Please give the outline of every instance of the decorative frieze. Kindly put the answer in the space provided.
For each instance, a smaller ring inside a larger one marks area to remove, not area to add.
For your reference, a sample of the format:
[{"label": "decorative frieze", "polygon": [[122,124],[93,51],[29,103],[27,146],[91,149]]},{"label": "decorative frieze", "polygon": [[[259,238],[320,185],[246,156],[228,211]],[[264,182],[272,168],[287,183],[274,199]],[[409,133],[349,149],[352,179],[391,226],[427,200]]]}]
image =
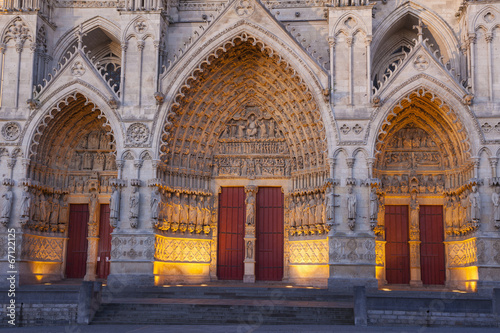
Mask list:
[{"label": "decorative frieze", "polygon": [[211,259],[211,240],[189,239],[172,238],[156,235],[155,246],[155,259],[158,260],[168,262],[188,262],[209,263]]},{"label": "decorative frieze", "polygon": [[112,235],[112,247],[111,256],[112,260],[143,260],[152,261],[154,258],[154,245],[155,241],[154,239],[154,235],[141,236],[137,235]]},{"label": "decorative frieze", "polygon": [[290,241],[289,246],[289,264],[328,264],[328,239],[323,239],[321,240],[293,241]]},{"label": "decorative frieze", "polygon": [[46,237],[37,235],[33,235],[25,233],[22,239],[22,247],[21,258],[32,261],[61,262],[63,261],[64,238],[60,237]]},{"label": "decorative frieze", "polygon": [[448,256],[448,267],[464,267],[478,264],[477,263],[477,257],[476,240],[477,239],[473,238],[468,240],[455,242],[447,242]]},{"label": "decorative frieze", "polygon": [[375,247],[375,239],[357,238],[339,238],[330,239],[330,248],[329,250],[330,260],[336,263],[372,263],[376,260]]}]

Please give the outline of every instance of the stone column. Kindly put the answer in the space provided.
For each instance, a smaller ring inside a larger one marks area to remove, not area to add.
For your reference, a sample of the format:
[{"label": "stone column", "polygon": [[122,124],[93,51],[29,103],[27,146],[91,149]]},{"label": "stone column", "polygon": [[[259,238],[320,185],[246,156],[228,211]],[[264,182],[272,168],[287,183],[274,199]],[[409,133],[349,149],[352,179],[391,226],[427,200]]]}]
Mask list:
[{"label": "stone column", "polygon": [[83,281],[95,281],[96,277],[97,262],[99,235],[99,226],[97,214],[98,212],[98,197],[96,191],[93,191],[90,196],[89,201],[89,210],[88,233],[88,251],[86,269],[86,274]]},{"label": "stone column", "polygon": [[256,198],[256,194],[258,190],[258,187],[253,185],[249,185],[245,187],[246,198],[245,202],[246,206],[246,215],[245,234],[244,239],[245,249],[244,274],[243,283],[255,283],[255,239],[256,241],[255,232],[255,224],[256,204],[255,206]]},{"label": "stone column", "polygon": [[419,216],[419,204],[417,199],[417,195],[416,191],[411,192],[410,211],[410,217],[409,221],[410,225],[410,231],[409,233],[410,237],[409,241],[410,261],[410,286],[422,286],[421,276],[420,257],[420,246],[421,242],[420,239]]}]

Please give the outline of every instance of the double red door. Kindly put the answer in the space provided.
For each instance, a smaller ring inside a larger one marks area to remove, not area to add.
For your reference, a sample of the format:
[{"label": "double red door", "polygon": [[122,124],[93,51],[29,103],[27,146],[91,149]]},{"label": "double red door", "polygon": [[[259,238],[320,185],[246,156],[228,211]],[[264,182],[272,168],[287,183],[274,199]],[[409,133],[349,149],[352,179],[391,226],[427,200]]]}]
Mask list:
[{"label": "double red door", "polygon": [[[68,229],[68,240],[66,264],[66,278],[84,278],[86,270],[88,242],[87,237],[88,232],[89,210],[87,204],[70,204],[70,217]],[[99,239],[98,251],[97,274],[98,278],[106,278],[109,274],[109,260],[111,248],[111,235],[112,229],[109,222],[109,204],[102,204],[100,208]]]},{"label": "double red door", "polygon": [[[284,214],[283,205],[284,200],[281,188],[269,187],[261,187],[257,193],[256,204],[256,243],[255,250],[256,268],[255,275],[257,280],[281,280],[283,276],[283,218]],[[219,224],[217,277],[222,280],[242,280],[244,273],[244,254],[245,248],[244,241],[246,214],[244,187],[227,187],[221,189],[219,200]]]},{"label": "double red door", "polygon": [[[420,205],[419,217],[420,231],[420,261],[421,277],[423,285],[441,285],[445,283],[444,236],[443,225],[443,207],[439,205]],[[408,284],[410,280],[410,263],[408,239],[408,206],[385,205],[385,212],[386,242],[386,278],[388,283],[393,284]]]}]

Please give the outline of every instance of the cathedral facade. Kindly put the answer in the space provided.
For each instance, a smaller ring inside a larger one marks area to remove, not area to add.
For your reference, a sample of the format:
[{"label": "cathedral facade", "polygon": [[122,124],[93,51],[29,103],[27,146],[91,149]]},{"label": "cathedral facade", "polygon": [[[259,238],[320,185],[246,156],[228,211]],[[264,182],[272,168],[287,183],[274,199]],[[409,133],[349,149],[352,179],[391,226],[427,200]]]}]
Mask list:
[{"label": "cathedral facade", "polygon": [[[127,285],[160,285],[172,283],[201,283],[214,280],[279,281],[341,290],[360,285],[375,288],[435,286],[464,291],[488,290],[500,285],[500,178],[497,173],[500,150],[500,54],[500,0],[369,1],[365,0],[231,0],[227,1],[183,0],[4,0],[0,2],[0,146],[1,204],[0,273],[4,278],[14,257],[19,284],[44,283],[70,278],[101,279]],[[7,241],[15,233],[15,246]]]}]

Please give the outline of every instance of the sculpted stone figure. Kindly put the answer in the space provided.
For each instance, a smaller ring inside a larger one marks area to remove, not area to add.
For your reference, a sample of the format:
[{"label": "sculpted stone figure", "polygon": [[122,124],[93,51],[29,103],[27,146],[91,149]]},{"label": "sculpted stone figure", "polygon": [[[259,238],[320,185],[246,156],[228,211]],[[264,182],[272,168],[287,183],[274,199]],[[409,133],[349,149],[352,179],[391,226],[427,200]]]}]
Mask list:
[{"label": "sculpted stone figure", "polygon": [[54,194],[54,196],[51,208],[52,210],[51,214],[50,221],[51,230],[54,231],[54,232],[58,230],[59,214],[59,206],[60,208],[59,199],[59,194]]},{"label": "sculpted stone figure", "polygon": [[334,220],[334,202],[335,200],[333,188],[332,186],[329,186],[327,190],[326,197],[326,204],[327,208],[326,219],[329,220]]},{"label": "sculpted stone figure", "polygon": [[26,186],[25,185],[24,190],[22,197],[21,208],[21,218],[26,220],[29,219],[30,215],[31,199],[31,194],[28,187]]},{"label": "sculpted stone figure", "polygon": [[416,191],[411,192],[410,207],[410,240],[417,240],[420,238],[419,233],[419,208],[420,210],[419,204],[417,199],[417,195]]},{"label": "sculpted stone figure", "polygon": [[[88,235],[91,236],[97,236],[98,234],[97,214],[98,198],[97,194],[94,190],[90,195],[89,202],[89,208]],[[51,221],[51,225],[52,227],[52,223]],[[56,226],[57,228],[57,223]]]},{"label": "sculpted stone figure", "polygon": [[116,186],[113,186],[113,190],[112,194],[110,198],[110,223],[112,227],[116,227],[119,219],[120,201],[120,195],[119,191]]},{"label": "sculpted stone figure", "polygon": [[154,187],[151,196],[150,202],[151,214],[151,218],[154,220],[158,220],[159,216],[159,205],[161,200],[158,187]]},{"label": "sculpted stone figure", "polygon": [[353,192],[353,189],[351,185],[348,189],[347,207],[348,209],[348,219],[352,220],[356,219],[356,212],[357,200],[356,196]]},{"label": "sculpted stone figure", "polygon": [[140,195],[138,191],[138,187],[136,186],[132,186],[133,189],[130,198],[129,205],[130,211],[131,227],[133,228],[137,228],[138,224],[137,220],[139,216],[139,207]]},{"label": "sculpted stone figure", "polygon": [[255,224],[255,194],[250,192],[248,192],[245,202],[246,204],[246,224],[250,226],[256,225]]},{"label": "sculpted stone figure", "polygon": [[376,192],[376,188],[375,187],[371,189],[370,196],[370,219],[373,221],[377,220],[378,216],[379,208],[379,203],[378,196]]},{"label": "sculpted stone figure", "polygon": [[247,137],[255,137],[257,134],[257,123],[255,117],[256,116],[252,114],[249,118],[247,124],[246,129],[246,133]]},{"label": "sculpted stone figure", "polygon": [[477,186],[472,186],[472,191],[469,195],[470,209],[470,216],[472,221],[479,221],[480,219],[480,196],[477,190]]},{"label": "sculpted stone figure", "polygon": [[494,220],[498,222],[499,220],[500,222],[500,186],[496,186],[495,188],[495,192],[492,195],[492,201],[494,208]]},{"label": "sculpted stone figure", "polygon": [[2,207],[0,217],[1,223],[3,223],[6,227],[8,223],[10,218],[13,198],[13,193],[10,186],[9,186],[6,191],[2,196]]}]

